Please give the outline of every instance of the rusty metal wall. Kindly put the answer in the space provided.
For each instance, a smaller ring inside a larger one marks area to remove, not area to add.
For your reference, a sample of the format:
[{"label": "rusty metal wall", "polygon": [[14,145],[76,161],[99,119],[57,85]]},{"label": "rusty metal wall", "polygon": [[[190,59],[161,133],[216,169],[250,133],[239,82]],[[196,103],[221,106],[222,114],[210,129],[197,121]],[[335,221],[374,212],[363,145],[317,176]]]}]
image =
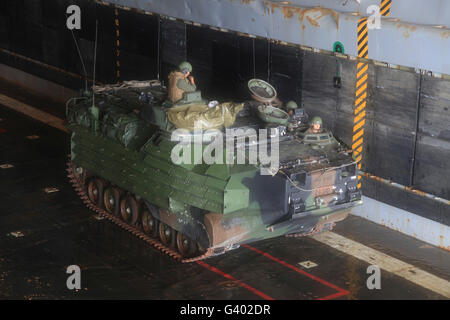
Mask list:
[{"label": "rusty metal wall", "polygon": [[411,173],[414,155],[414,144],[416,132],[416,115],[418,103],[418,95],[420,74],[371,65],[369,69],[369,98],[367,110],[367,132],[369,136],[366,141],[367,145],[366,166],[368,172],[376,172],[375,175],[387,178],[404,185],[411,185]]},{"label": "rusty metal wall", "polygon": [[[82,30],[73,30],[87,69],[88,79],[93,77],[93,59],[95,31],[95,21],[98,19],[97,80],[104,83],[112,83],[118,80],[116,73],[116,63],[120,64],[119,69],[122,73],[122,79],[147,79],[149,74],[155,74],[158,66],[158,32],[159,16],[154,16],[137,14],[126,10],[119,10],[119,27],[121,48],[119,58],[116,53],[116,38],[115,15],[113,7],[101,5],[92,0],[79,0],[75,1],[67,0],[50,1],[38,0],[1,0],[0,5],[0,48],[5,50],[0,51],[0,60],[4,63],[20,68],[41,77],[64,85],[71,88],[78,89],[84,85],[83,80],[72,76],[73,73],[84,76],[83,70],[71,32],[66,28],[66,10],[69,5],[75,3],[80,6],[82,14]],[[58,68],[67,72],[56,72],[44,65]],[[17,54],[25,57],[32,60],[21,59]]]},{"label": "rusty metal wall", "polygon": [[[393,0],[386,2],[390,2],[390,12],[389,17],[414,24],[431,25],[445,25],[449,28],[450,18],[450,2],[446,0]],[[320,6],[338,11],[350,13],[353,12],[359,13],[359,15],[368,15],[367,10],[370,5],[379,5],[383,4],[384,0],[290,0],[291,4],[309,7],[313,7]]]},{"label": "rusty metal wall", "polygon": [[413,184],[418,188],[422,188],[433,194],[437,194],[446,199],[450,199],[450,137],[450,81],[445,81],[424,75],[422,79],[420,99],[418,129],[414,170]]},{"label": "rusty metal wall", "polygon": [[238,100],[242,100],[247,96],[246,81],[253,77],[254,70],[253,44],[253,39],[240,37],[233,33],[223,33],[218,31],[196,26],[188,25],[186,29],[187,58],[194,67],[193,73],[197,84],[202,90],[204,96],[211,99],[217,98],[223,100],[229,100],[233,94]]},{"label": "rusty metal wall", "polygon": [[[450,199],[450,169],[448,162],[450,155],[450,95],[450,81],[431,77],[420,73],[397,70],[375,65],[369,63],[368,93],[364,139],[365,143],[362,167],[363,171],[408,186],[414,186],[418,189],[446,199]],[[357,62],[339,59],[333,56],[305,51],[303,61],[302,94],[302,104],[309,114],[321,116],[327,126],[333,130],[336,135],[348,145],[352,144],[354,100]],[[333,78],[341,69],[342,86],[339,90],[333,86]],[[399,205],[404,203],[399,196]],[[376,199],[383,201],[382,197]]]},{"label": "rusty metal wall", "polygon": [[[188,0],[178,1],[156,0],[106,0],[102,2],[155,13],[193,22],[263,37],[324,50],[333,51],[333,44],[338,40],[345,46],[345,53],[357,57],[357,22],[362,17],[371,15],[365,11],[370,4],[380,5],[383,1],[356,1],[352,0],[324,1],[299,0],[293,1],[243,0]],[[381,19],[381,28],[369,30],[369,47],[368,58],[373,60],[432,71],[437,73],[450,74],[450,65],[447,58],[450,54],[450,31],[449,27],[450,5],[436,0],[424,2],[400,0],[392,1],[391,13]]]},{"label": "rusty metal wall", "polygon": [[[403,233],[420,240],[450,251],[450,225],[448,219],[450,210],[444,211],[445,205],[441,204],[443,211],[439,210],[440,203],[429,201],[416,201],[412,200],[416,205],[416,207],[412,206],[399,205],[399,200],[392,201],[392,195],[387,193],[391,191],[388,187],[383,189],[385,196],[383,202],[377,201],[373,198],[368,196],[363,196],[363,205],[352,210],[352,214],[362,217],[384,226]],[[407,199],[408,195],[401,192],[393,192],[393,196],[403,199],[411,200]],[[431,219],[429,215],[422,214],[431,207],[434,214]]]},{"label": "rusty metal wall", "polygon": [[[134,12],[119,10],[118,17],[120,24],[120,54],[119,59],[120,63],[121,79],[125,79],[147,80],[149,74],[155,75],[158,71],[158,62],[159,21],[159,17],[143,15],[138,15]],[[109,24],[105,20],[103,24]]]},{"label": "rusty metal wall", "polygon": [[160,76],[161,81],[167,81],[167,77],[171,71],[175,69],[180,62],[186,59],[186,25],[177,21],[173,21],[168,19],[160,19],[160,58],[159,60]]}]

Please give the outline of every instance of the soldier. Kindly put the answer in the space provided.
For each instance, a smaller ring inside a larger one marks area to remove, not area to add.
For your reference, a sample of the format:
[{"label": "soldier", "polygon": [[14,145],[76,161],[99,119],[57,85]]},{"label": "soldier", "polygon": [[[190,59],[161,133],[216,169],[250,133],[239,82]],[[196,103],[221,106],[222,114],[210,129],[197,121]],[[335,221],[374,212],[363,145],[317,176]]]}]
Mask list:
[{"label": "soldier", "polygon": [[292,101],[292,100],[288,102],[287,103],[285,107],[286,111],[292,119],[295,113],[295,109],[299,108],[295,101]]},{"label": "soldier", "polygon": [[308,133],[322,133],[323,131],[322,125],[323,123],[321,118],[317,116],[313,117],[310,123],[310,128],[305,132]]},{"label": "soldier", "polygon": [[185,61],[179,65],[179,70],[171,72],[168,77],[169,81],[168,92],[168,99],[173,103],[177,102],[183,98],[183,92],[192,92],[196,91],[196,87],[193,76],[190,75],[192,71],[192,66],[189,62]]}]

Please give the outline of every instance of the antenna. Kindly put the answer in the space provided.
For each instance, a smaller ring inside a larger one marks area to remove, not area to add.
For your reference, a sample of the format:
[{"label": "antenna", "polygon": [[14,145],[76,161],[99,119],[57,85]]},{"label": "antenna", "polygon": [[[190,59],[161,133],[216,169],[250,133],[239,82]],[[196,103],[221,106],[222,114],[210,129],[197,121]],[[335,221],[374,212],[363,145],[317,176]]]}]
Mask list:
[{"label": "antenna", "polygon": [[93,76],[92,97],[92,105],[90,109],[91,113],[93,117],[93,128],[95,133],[97,133],[99,129],[99,109],[95,104],[95,89],[94,91],[95,83],[95,77],[96,71],[95,73],[96,65],[96,61],[97,45],[98,25],[98,20],[96,20],[96,31],[95,35],[94,54],[94,66]]},{"label": "antenna", "polygon": [[87,73],[84,62],[83,58],[74,34],[73,29],[71,31],[72,36],[76,46],[77,50],[78,53],[81,61],[84,72],[85,80],[85,91],[87,91],[88,83]]},{"label": "antenna", "polygon": [[94,54],[94,60],[93,77],[93,85],[92,89],[93,93],[92,105],[94,106],[95,104],[95,94],[94,90],[95,84],[96,66],[96,62],[97,44],[98,24],[98,20],[96,20],[96,30],[95,37]]}]

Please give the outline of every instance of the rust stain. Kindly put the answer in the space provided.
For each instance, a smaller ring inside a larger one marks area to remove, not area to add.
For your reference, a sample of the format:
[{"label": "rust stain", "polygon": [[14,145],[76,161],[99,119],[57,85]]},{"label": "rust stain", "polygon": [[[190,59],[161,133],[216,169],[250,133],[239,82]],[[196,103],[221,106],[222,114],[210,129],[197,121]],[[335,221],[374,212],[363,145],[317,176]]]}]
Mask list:
[{"label": "rust stain", "polygon": [[405,38],[409,38],[410,36],[410,32],[413,32],[417,30],[417,26],[404,24],[398,23],[397,25],[397,29],[403,28],[405,29],[403,33],[403,35]]},{"label": "rust stain", "polygon": [[442,32],[441,37],[444,39],[448,39],[450,36],[450,31],[444,31],[446,32]]},{"label": "rust stain", "polygon": [[270,7],[271,13],[274,13],[274,10],[280,8],[280,4],[276,3],[272,3],[268,1],[265,2],[266,7]]},{"label": "rust stain", "polygon": [[361,289],[361,283],[362,283],[359,272],[358,271],[355,263],[353,263],[349,258],[346,263],[347,265],[345,275],[348,284],[347,287],[348,291],[350,292],[348,296],[349,299],[356,299],[358,293]]},{"label": "rust stain", "polygon": [[[241,4],[249,5],[250,3],[256,1],[254,0],[239,0]],[[228,0],[232,3],[234,1],[232,0]]]},{"label": "rust stain", "polygon": [[339,26],[339,14],[333,10],[327,8],[317,7],[318,8],[304,9],[296,8],[296,13],[297,11],[299,21],[303,23],[303,19],[306,15],[307,20],[315,27],[319,27],[320,25],[318,21],[319,20],[323,17],[327,16],[331,16],[334,20],[336,24],[336,27],[338,30]]},{"label": "rust stain", "polygon": [[224,227],[224,220],[222,214],[214,213],[209,213],[204,216],[204,222],[206,230],[210,238],[211,244],[213,246],[217,246],[226,244],[231,240],[238,242],[244,240],[249,232],[245,228],[240,225],[235,225],[231,227],[227,228]]},{"label": "rust stain", "polygon": [[287,7],[283,7],[283,9],[282,9],[284,17],[288,19],[292,18],[294,13],[293,10]]},{"label": "rust stain", "polygon": [[307,16],[306,15],[307,20],[311,23],[310,24],[316,27],[320,27],[320,25],[317,21],[312,19],[311,17]]},{"label": "rust stain", "polygon": [[339,28],[339,14],[335,11],[331,9],[321,7],[311,8],[304,9],[287,5],[282,5],[290,2],[271,3],[273,2],[266,1],[265,4],[269,11],[273,14],[276,9],[280,9],[285,19],[290,19],[296,14],[300,22],[303,22],[305,16],[311,25],[315,27],[320,27],[319,20],[323,17],[328,16],[332,17],[336,23],[336,28]]}]

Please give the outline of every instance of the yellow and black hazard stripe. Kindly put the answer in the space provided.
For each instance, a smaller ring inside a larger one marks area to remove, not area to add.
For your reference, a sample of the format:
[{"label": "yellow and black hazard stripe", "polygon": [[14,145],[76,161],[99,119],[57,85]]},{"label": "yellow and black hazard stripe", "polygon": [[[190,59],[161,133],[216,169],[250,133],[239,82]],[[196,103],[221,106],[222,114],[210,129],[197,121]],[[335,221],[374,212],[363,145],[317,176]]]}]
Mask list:
[{"label": "yellow and black hazard stripe", "polygon": [[392,0],[383,0],[381,1],[380,10],[380,15],[382,16],[389,17],[390,13],[390,11]]},{"label": "yellow and black hazard stripe", "polygon": [[[357,163],[359,169],[361,169],[361,165],[363,148],[364,130],[367,100],[368,65],[368,62],[358,62],[357,67],[356,87],[353,131],[352,148],[354,158]],[[358,58],[368,59],[368,24],[367,26],[368,17],[359,19],[357,27]],[[358,176],[358,188],[362,187],[360,182],[361,176]]]},{"label": "yellow and black hazard stripe", "polygon": [[116,41],[116,76],[117,82],[120,82],[120,33],[119,26],[120,28],[119,21],[119,13],[118,8],[115,8],[115,21]]},{"label": "yellow and black hazard stripe", "polygon": [[[354,158],[358,166],[358,169],[361,169],[361,165],[363,148],[364,131],[366,111],[367,101],[368,71],[368,62],[358,62],[357,67],[355,102],[353,131],[352,148]],[[368,50],[369,46],[368,39],[368,17],[363,17],[358,20],[357,29],[358,58],[368,59]],[[380,7],[380,15],[386,17],[390,16],[390,12],[392,0],[382,0]],[[358,188],[361,188],[361,181],[360,183],[361,176],[358,176]]]},{"label": "yellow and black hazard stripe", "polygon": [[358,22],[357,32],[358,52],[358,57],[361,58],[368,58],[368,26],[367,22],[369,18],[365,17],[364,18],[360,18]]}]

